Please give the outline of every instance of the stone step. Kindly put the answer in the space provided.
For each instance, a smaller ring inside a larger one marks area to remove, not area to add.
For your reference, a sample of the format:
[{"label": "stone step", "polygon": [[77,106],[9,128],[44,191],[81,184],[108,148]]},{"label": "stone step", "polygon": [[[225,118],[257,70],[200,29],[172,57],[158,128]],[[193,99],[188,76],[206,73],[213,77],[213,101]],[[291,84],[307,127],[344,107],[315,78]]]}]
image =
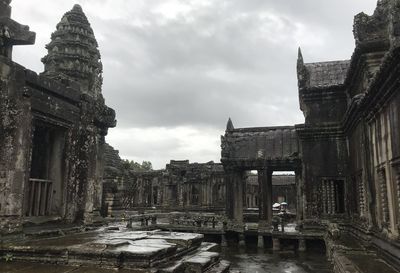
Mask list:
[{"label": "stone step", "polygon": [[[209,259],[209,262],[204,264],[211,266],[215,264],[215,263],[219,261],[219,254],[211,251],[218,247],[218,244],[213,243],[203,242],[200,246],[189,253],[186,254],[179,258],[177,256],[178,260],[169,265],[165,268],[161,268],[159,269],[159,273],[183,273],[187,271],[184,271],[188,268],[188,264],[191,264],[194,260],[195,257],[201,257],[204,261],[204,256],[213,256],[217,257],[213,259]],[[213,253],[212,255],[208,254],[203,254],[206,253]],[[192,262],[187,263],[188,260]]]},{"label": "stone step", "polygon": [[184,273],[185,271],[185,267],[184,263],[180,260],[175,262],[173,262],[175,263],[165,268],[160,269],[156,272],[159,273]]},{"label": "stone step", "polygon": [[334,268],[335,272],[342,273],[379,273],[377,272],[386,273],[397,273],[398,271],[393,268],[383,260],[378,257],[378,256],[366,253],[358,252],[354,252],[347,254],[334,254],[333,257]]},{"label": "stone step", "polygon": [[219,248],[219,244],[215,243],[207,242],[203,242],[198,249],[200,251],[206,251],[217,252],[218,248]]},{"label": "stone step", "polygon": [[186,259],[184,259],[185,268],[186,272],[195,273],[200,273],[204,272],[219,262],[220,258],[220,254],[215,252],[212,252],[204,251],[190,257]]},{"label": "stone step", "polygon": [[224,260],[220,260],[219,262],[207,270],[205,273],[229,273],[230,267],[230,263],[228,261]]}]

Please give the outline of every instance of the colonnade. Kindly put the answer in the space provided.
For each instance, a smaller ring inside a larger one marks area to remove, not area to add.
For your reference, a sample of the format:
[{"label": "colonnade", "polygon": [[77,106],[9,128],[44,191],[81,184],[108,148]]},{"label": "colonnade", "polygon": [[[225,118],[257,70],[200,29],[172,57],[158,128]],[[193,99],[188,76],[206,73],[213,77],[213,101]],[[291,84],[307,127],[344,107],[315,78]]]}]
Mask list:
[{"label": "colonnade", "polygon": [[[229,222],[228,223],[229,230],[239,233],[239,244],[244,244],[244,237],[243,233],[245,225],[243,216],[245,195],[246,172],[250,169],[238,168],[226,168],[227,175],[226,182],[226,211]],[[259,237],[258,239],[260,247],[263,247],[263,233],[270,232],[272,231],[272,222],[273,214],[272,205],[273,201],[272,188],[272,176],[274,169],[270,167],[257,168],[258,175],[259,193],[259,220],[258,227]],[[292,168],[295,169],[297,194],[297,221],[300,222],[303,218],[303,189],[301,181],[301,172],[296,168]]]}]

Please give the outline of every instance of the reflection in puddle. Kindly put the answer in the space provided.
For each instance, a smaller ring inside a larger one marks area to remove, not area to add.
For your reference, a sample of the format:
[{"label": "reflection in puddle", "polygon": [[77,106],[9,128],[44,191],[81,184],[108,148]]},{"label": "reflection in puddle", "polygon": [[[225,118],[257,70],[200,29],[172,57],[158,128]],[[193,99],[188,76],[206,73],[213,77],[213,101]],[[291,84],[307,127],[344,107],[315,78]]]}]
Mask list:
[{"label": "reflection in puddle", "polygon": [[293,252],[286,252],[278,254],[274,254],[271,250],[260,250],[255,247],[248,247],[245,249],[240,249],[233,247],[221,249],[222,257],[231,262],[231,270],[239,270],[243,273],[328,273],[332,272],[331,267],[324,254],[310,253],[298,255]]}]

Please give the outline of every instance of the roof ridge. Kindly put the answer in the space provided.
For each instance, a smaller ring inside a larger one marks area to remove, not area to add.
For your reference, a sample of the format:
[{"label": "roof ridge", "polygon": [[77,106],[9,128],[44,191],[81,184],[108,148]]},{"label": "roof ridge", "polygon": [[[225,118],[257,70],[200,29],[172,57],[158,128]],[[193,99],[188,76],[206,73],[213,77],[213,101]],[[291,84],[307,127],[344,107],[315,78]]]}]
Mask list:
[{"label": "roof ridge", "polygon": [[351,59],[346,59],[348,60],[342,60],[328,61],[318,62],[304,63],[305,66],[315,64],[326,64],[341,63],[350,63],[351,61]]}]

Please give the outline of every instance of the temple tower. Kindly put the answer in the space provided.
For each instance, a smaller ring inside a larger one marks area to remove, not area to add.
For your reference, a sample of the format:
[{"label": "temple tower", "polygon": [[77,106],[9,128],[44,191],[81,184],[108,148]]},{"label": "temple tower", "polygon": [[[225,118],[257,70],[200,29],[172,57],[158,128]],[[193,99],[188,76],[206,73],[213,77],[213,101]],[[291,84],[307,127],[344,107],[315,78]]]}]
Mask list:
[{"label": "temple tower", "polygon": [[56,30],[51,36],[51,42],[46,46],[48,53],[42,60],[45,66],[45,70],[43,74],[54,79],[65,80],[72,80],[79,83],[82,92],[95,99],[101,98],[102,74],[102,65],[98,48],[98,44],[95,38],[94,33],[87,18],[80,5],[75,5],[72,10],[64,14],[61,20],[57,25]]}]

